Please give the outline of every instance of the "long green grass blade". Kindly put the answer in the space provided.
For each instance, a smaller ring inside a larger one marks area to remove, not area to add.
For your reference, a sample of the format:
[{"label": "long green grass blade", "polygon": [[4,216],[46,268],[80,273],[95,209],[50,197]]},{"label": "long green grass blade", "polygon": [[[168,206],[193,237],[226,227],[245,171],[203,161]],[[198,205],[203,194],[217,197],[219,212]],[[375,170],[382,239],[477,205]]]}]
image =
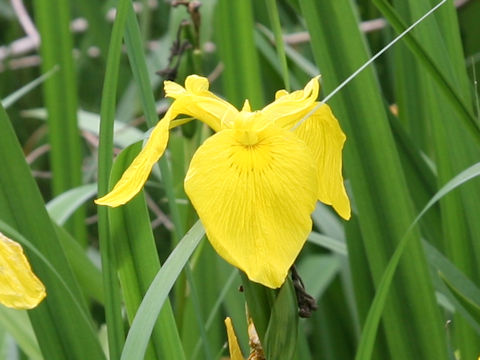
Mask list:
[{"label": "long green grass blade", "polygon": [[257,54],[255,47],[253,32],[254,34],[253,18],[251,0],[240,1],[220,0],[217,5],[216,12],[216,26],[223,31],[216,32],[217,43],[219,47],[219,53],[225,67],[222,77],[222,82],[225,94],[229,101],[237,107],[241,107],[245,99],[249,99],[252,109],[258,109],[264,105],[263,95],[260,85],[261,76]]},{"label": "long green grass blade", "polygon": [[[142,39],[137,21],[131,7],[130,8],[127,22],[126,35],[126,42],[129,58],[132,64],[132,71],[136,82],[141,94],[141,98],[146,121],[149,127],[153,127],[158,121],[150,79],[142,45]],[[184,230],[183,222],[181,218],[177,207],[173,190],[173,185],[168,163],[164,156],[159,160],[159,164],[162,175],[162,179],[164,183],[173,219],[176,226],[177,236],[182,234]]]},{"label": "long green grass blade", "polygon": [[[465,103],[463,99],[459,96],[454,87],[438,67],[433,59],[410,33],[405,36],[405,42],[425,67],[434,80],[440,90],[444,93],[456,110],[465,126],[479,145],[480,141],[480,126],[478,122],[470,109],[471,105]],[[374,0],[375,4],[388,20],[390,24],[394,27],[397,32],[403,32],[406,28],[404,22],[398,16],[396,12],[389,3],[384,0]]]},{"label": "long green grass blade", "polygon": [[[128,53],[131,60],[133,74],[139,88],[146,119],[149,126],[155,125],[157,121],[157,117],[150,79],[143,49],[141,46],[141,35],[133,11],[131,11],[127,22],[126,42]],[[163,182],[164,182],[170,210],[175,228],[175,234],[177,238],[181,238],[184,233],[184,221],[180,214],[176,200],[176,196],[172,177],[166,157],[162,157],[159,162]],[[195,310],[194,315],[197,321],[201,333],[203,337],[203,343],[207,359],[212,357],[209,347],[204,328],[204,323],[199,301],[192,275],[188,267],[185,269],[190,289],[191,297]]]},{"label": "long green grass blade", "polygon": [[[351,271],[352,288],[354,292],[356,309],[360,328],[357,337],[357,344],[360,337],[361,330],[365,323],[373,300],[375,295],[375,287],[371,272],[369,270],[369,266],[365,242],[361,235],[358,219],[354,218],[348,222],[346,229],[346,239],[348,244],[348,248],[350,252],[348,258]],[[375,342],[375,346],[373,350],[372,359],[382,359],[385,354],[389,352],[385,329],[381,322],[378,329]]]},{"label": "long green grass blade", "polygon": [[[160,264],[151,227],[150,220],[143,193],[141,193],[124,206],[114,209],[110,209],[109,215],[112,235],[116,240],[119,278],[122,286],[122,291],[128,318],[131,323],[140,304],[151,282],[160,268]],[[170,303],[167,299],[153,330],[151,341],[153,345],[147,358],[156,359],[185,359],[179,336]],[[118,156],[113,166],[111,182],[115,183],[141,149],[141,142],[129,147]]]},{"label": "long green grass blade", "polygon": [[452,293],[456,299],[463,307],[472,317],[477,322],[477,327],[480,322],[480,304],[478,296],[474,300],[472,297],[468,297],[463,293],[452,283],[445,277],[443,273],[440,273],[439,275]]},{"label": "long green grass blade", "polygon": [[[80,359],[85,358],[102,359],[104,356],[91,323],[80,310],[87,311],[83,296],[71,271],[44,205],[39,191],[33,179],[29,168],[24,159],[23,154],[6,114],[1,107],[0,112],[0,131],[4,137],[0,144],[0,158],[3,168],[0,178],[0,218],[27,238],[47,259],[68,284],[81,307],[74,307],[64,287],[57,277],[53,275],[50,269],[34,254],[28,252],[33,267],[46,286],[48,294],[47,299],[36,309],[28,313],[30,317],[43,354],[46,358],[57,359],[69,357]],[[78,331],[83,333],[82,337],[78,337]]]},{"label": "long green grass blade", "polygon": [[5,109],[7,109],[17,101],[25,95],[41,84],[50,77],[58,71],[58,66],[55,66],[54,68],[27,84],[23,86],[19,89],[2,100],[2,104]]},{"label": "long green grass blade", "polygon": [[[424,71],[423,62],[416,52],[412,55],[401,47],[396,60],[399,64],[410,62],[409,68],[400,68],[396,76],[411,84],[411,91],[402,91],[398,87],[399,101],[399,115],[412,134],[418,129],[422,147],[435,161],[438,174],[437,186],[441,186],[454,175],[477,161],[480,155],[478,144],[471,132],[461,125],[454,99],[438,91],[438,82]],[[474,214],[480,212],[478,188],[480,182],[476,181],[463,187],[459,191],[444,198],[440,203],[440,218],[439,227],[443,233],[440,238],[443,243],[439,246],[458,268],[475,281],[478,281],[480,249],[476,240],[480,233],[480,225],[477,218]],[[437,14],[417,29],[415,36],[424,53],[433,60],[438,72],[447,80],[451,89],[459,97],[472,112],[472,103],[465,65],[461,49],[461,43],[455,11],[452,2],[444,5]],[[456,316],[452,332],[463,358],[475,357],[480,350],[478,336],[461,317]],[[414,18],[430,6],[429,1],[396,1],[398,11],[405,19]],[[406,118],[417,111],[418,101],[422,104],[417,116],[411,119]],[[420,124],[416,130],[414,124]]]},{"label": "long green grass blade", "polygon": [[89,299],[93,299],[104,305],[105,297],[101,271],[88,257],[85,251],[65,229],[54,224],[55,229],[58,237],[66,256],[72,270],[75,275],[83,293]]},{"label": "long green grass blade", "polygon": [[200,222],[197,222],[178,244],[155,277],[145,295],[134,319],[126,340],[125,346],[122,352],[122,360],[143,358],[150,336],[159,313],[174,283],[191,255],[198,245],[204,234],[204,230]]},{"label": "long green grass blade", "polygon": [[310,254],[305,257],[296,265],[299,274],[301,274],[305,287],[312,296],[316,299],[320,299],[335,277],[340,272],[342,265],[342,258],[335,254]]},{"label": "long green grass blade", "polygon": [[34,360],[41,360],[42,356],[32,327],[26,311],[21,311],[7,308],[2,306],[0,309],[0,321],[1,327],[7,331],[15,340],[24,353]]},{"label": "long green grass blade", "polygon": [[[60,272],[58,272],[54,266],[40,251],[37,247],[16,230],[6,223],[0,220],[0,228],[2,232],[22,245],[38,258],[49,272],[59,281],[59,283],[71,302],[70,305],[76,308],[79,314],[87,324],[90,324],[91,320],[88,315],[84,299],[83,294],[73,293],[77,292],[75,288],[69,284],[67,282]],[[66,230],[63,231],[67,234]]]},{"label": "long green grass blade", "polygon": [[287,61],[285,54],[285,51],[283,37],[279,15],[276,0],[268,0],[267,2],[268,12],[270,19],[271,24],[275,38],[275,42],[279,61],[280,61],[285,89],[290,92],[290,82]]},{"label": "long green grass blade", "polygon": [[[44,73],[49,72],[58,67],[58,71],[44,82],[44,95],[48,114],[50,153],[51,168],[53,172],[52,187],[53,194],[57,195],[71,188],[81,185],[82,179],[81,145],[76,116],[77,110],[77,91],[76,72],[72,55],[72,35],[69,29],[70,19],[70,3],[65,0],[40,0],[34,2],[36,19],[41,39],[42,68]],[[84,242],[86,238],[85,215],[85,209],[81,207],[72,219],[70,226],[78,241]],[[52,15],[55,21],[50,20]]]},{"label": "long green grass blade", "polygon": [[297,329],[299,319],[297,311],[297,300],[295,296],[295,291],[291,280],[287,279],[285,283],[279,291],[272,308],[269,322],[263,344],[267,359],[277,359],[281,358],[287,360],[292,359],[295,353],[297,340],[297,332],[286,331],[286,329]]},{"label": "long green grass blade", "polygon": [[[462,316],[477,333],[480,334],[480,322],[473,317],[469,310],[462,303],[449,287],[454,287],[457,293],[462,299],[468,299],[466,303],[475,303],[479,304],[480,294],[479,288],[450,262],[447,258],[428,242],[424,241],[423,245],[425,249],[426,255],[435,273],[438,274],[436,284],[437,290],[444,294],[448,300],[452,303],[455,311]],[[446,282],[452,285],[447,288]]]},{"label": "long green grass blade", "polygon": [[392,283],[393,276],[396,270],[402,255],[410,239],[409,232],[415,227],[418,222],[433,205],[453,190],[474,178],[480,175],[480,163],[465,170],[447,183],[444,187],[442,187],[422,210],[412,223],[401,240],[388,265],[377,288],[376,294],[363,329],[362,335],[356,355],[356,359],[369,359],[371,355],[376,335],[377,328],[385,305],[388,292]]},{"label": "long green grass blade", "polygon": [[67,191],[59,195],[50,201],[46,206],[48,213],[59,225],[63,225],[76,210],[83,204],[94,196],[97,191],[97,184],[88,184]]},{"label": "long green grass blade", "polygon": [[[114,145],[124,148],[138,141],[143,140],[145,136],[143,132],[134,127],[116,120],[113,125],[114,137],[113,141]],[[80,129],[99,136],[100,130],[100,115],[95,113],[80,110],[77,114]],[[47,116],[45,109],[38,108],[36,109],[23,110],[22,114],[27,117],[31,117],[43,120],[46,120]]]},{"label": "long green grass blade", "polygon": [[339,254],[343,255],[347,255],[347,248],[344,242],[332,238],[315,232],[311,232],[308,238],[310,242],[323,247]]},{"label": "long green grass blade", "polygon": [[[437,179],[436,169],[429,158],[413,140],[416,136],[414,135],[415,131],[407,133],[401,121],[392,114],[389,118],[399,152],[403,168],[411,195],[417,210],[420,211],[434,194],[437,188],[436,183]],[[442,239],[442,232],[440,208],[437,206],[428,212],[422,220],[421,225],[422,232],[426,238],[433,243],[439,248],[443,248]]]},{"label": "long green grass blade", "polygon": [[248,308],[248,313],[252,318],[258,335],[261,342],[263,342],[268,328],[272,307],[275,302],[275,293],[271,290],[259,284],[249,281],[246,275],[243,272],[241,273],[245,298]]},{"label": "long green grass blade", "polygon": [[[116,9],[116,17],[111,36],[107,60],[107,64],[102,95],[99,150],[98,151],[98,195],[101,196],[107,193],[109,189],[109,179],[113,154],[113,126],[115,117],[116,99],[122,42],[130,1],[126,0],[120,0]],[[108,209],[100,206],[98,210],[98,227],[102,265],[103,282],[105,291],[105,304],[108,338],[109,357],[113,360],[119,359],[124,341],[124,335],[123,322],[121,314],[121,303],[119,287],[116,274],[115,254],[113,240],[110,233],[108,215]]]},{"label": "long green grass blade", "polygon": [[[286,44],[284,44],[284,51],[287,57],[309,77],[313,77],[318,75],[319,71],[313,63],[298,51]],[[258,30],[255,33],[255,41],[258,49],[265,57],[269,57],[274,58],[265,52],[271,47],[271,42],[274,37],[271,31],[259,23],[257,26]],[[282,74],[281,62],[277,55],[275,57],[276,62],[270,61],[272,66],[277,70],[279,74]],[[294,76],[292,70],[289,74],[289,78],[291,78],[291,85],[295,88],[301,88],[302,86]],[[261,32],[265,38],[258,36]],[[298,85],[294,85],[298,82]]]},{"label": "long green grass blade", "polygon": [[[413,208],[408,191],[375,74],[371,68],[366,68],[329,101],[347,134],[347,141],[345,149],[345,167],[350,180],[359,214],[358,218],[370,270],[375,285],[379,286],[380,279],[394,250],[394,245],[398,244],[414,217]],[[387,310],[382,316],[391,359],[401,359],[419,357],[427,359],[446,358],[446,342],[441,324],[440,313],[436,307],[431,280],[419,240],[418,231],[408,235],[416,239],[409,244],[407,255],[402,260],[398,274],[388,301]],[[324,89],[329,92],[358,69],[369,59],[364,40],[358,30],[358,23],[350,1],[321,2],[302,0],[300,4],[309,30],[314,57],[322,73]],[[405,317],[410,318],[409,322],[404,321]]]},{"label": "long green grass blade", "polygon": [[[230,274],[221,291],[206,321],[205,326],[206,331],[210,330],[215,319],[221,309],[222,303],[224,302],[228,292],[231,288],[234,282],[238,276],[238,269],[233,269]],[[192,358],[197,358],[201,345],[201,338],[199,338],[195,346],[193,353]]]},{"label": "long green grass blade", "polygon": [[[273,69],[280,75],[278,76],[283,76],[282,70],[282,66],[277,54],[272,45],[270,39],[266,36],[270,34],[273,39],[273,34],[272,36],[269,30],[259,25],[260,30],[259,31],[255,31],[254,36],[256,46],[258,50],[262,55],[270,64]],[[301,85],[293,73],[289,72],[288,76],[291,82],[291,86],[295,88],[301,88],[302,84]],[[269,32],[266,34],[261,34],[260,31],[264,32]],[[317,70],[314,74],[318,74]]]}]

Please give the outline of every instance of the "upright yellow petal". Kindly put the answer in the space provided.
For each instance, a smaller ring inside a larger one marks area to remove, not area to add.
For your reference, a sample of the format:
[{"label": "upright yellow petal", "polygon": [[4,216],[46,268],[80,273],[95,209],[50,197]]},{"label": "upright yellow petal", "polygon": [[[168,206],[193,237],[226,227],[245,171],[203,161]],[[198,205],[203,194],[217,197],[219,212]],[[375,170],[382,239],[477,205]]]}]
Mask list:
[{"label": "upright yellow petal", "polygon": [[318,190],[318,196],[319,200],[328,205],[332,205],[339,215],[345,219],[349,219],[351,214],[350,203],[349,199],[345,190],[342,174],[342,150],[346,137],[339,125],[338,121],[327,104],[323,104],[314,114],[300,125],[294,132],[299,137],[304,141],[311,150],[318,168],[319,185]]},{"label": "upright yellow petal", "polygon": [[45,298],[46,294],[45,287],[32,271],[29,263],[24,254],[21,246],[1,233],[0,234],[0,303],[8,307],[19,309],[30,309],[35,307]]},{"label": "upright yellow petal", "polygon": [[230,358],[232,360],[244,360],[244,358],[239,345],[235,332],[233,328],[232,322],[230,317],[227,317],[224,321],[226,326],[228,339]]},{"label": "upright yellow petal", "polygon": [[237,114],[238,110],[232,105],[210,92],[209,87],[208,79],[197,75],[189,75],[186,80],[184,88],[174,82],[166,81],[165,86],[166,96],[174,98],[175,102],[171,105],[175,107],[178,114],[183,114],[194,117],[199,120],[205,123],[215,131],[218,132],[221,128],[223,119],[227,120]]},{"label": "upright yellow petal", "polygon": [[227,261],[244,271],[251,280],[275,289],[282,285],[290,268],[305,242],[311,230],[311,215],[317,199],[317,179],[316,168],[310,151],[302,140],[291,132],[275,127],[268,127],[258,133],[258,143],[246,146],[238,136],[239,130],[224,130],[210,137],[197,151],[193,157],[185,181],[185,189],[205,228],[209,240],[218,253]]},{"label": "upright yellow petal", "polygon": [[295,91],[289,94],[285,90],[281,90],[276,93],[276,100],[261,110],[264,116],[268,118],[278,126],[287,129],[291,128],[311,110],[311,106],[317,99],[319,91],[319,84],[318,77],[315,77],[307,84],[303,90]]},{"label": "upright yellow petal", "polygon": [[143,149],[124,173],[121,178],[110,192],[101,198],[94,200],[97,205],[107,205],[112,207],[116,207],[124,204],[130,200],[141,190],[149,176],[153,166],[163,154],[167,145],[169,136],[169,128],[171,120],[177,115],[174,111],[173,105],[167,112],[162,120],[156,126],[153,130],[146,144]]}]

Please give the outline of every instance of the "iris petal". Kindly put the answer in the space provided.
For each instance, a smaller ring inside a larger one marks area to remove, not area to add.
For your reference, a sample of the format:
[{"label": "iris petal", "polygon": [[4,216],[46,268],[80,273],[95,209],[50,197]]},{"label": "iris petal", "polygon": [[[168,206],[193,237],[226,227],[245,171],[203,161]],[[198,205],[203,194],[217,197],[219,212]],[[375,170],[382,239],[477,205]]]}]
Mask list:
[{"label": "iris petal", "polygon": [[276,100],[261,110],[265,117],[269,119],[278,126],[286,129],[290,129],[308,113],[311,109],[311,105],[317,100],[319,89],[318,77],[315,77],[307,84],[303,90],[295,91],[291,93],[281,90],[276,93]]},{"label": "iris petal", "polygon": [[0,233],[0,303],[8,307],[19,309],[31,309],[38,305],[46,295],[45,287],[32,271],[29,263],[24,254],[21,246],[7,237]]},{"label": "iris petal", "polygon": [[195,75],[191,75],[186,78],[185,84],[186,84],[185,90],[181,85],[168,81],[165,82],[165,88],[166,96],[174,98],[175,102],[171,105],[175,107],[178,114],[183,114],[194,117],[205,123],[215,131],[218,132],[221,128],[222,119],[235,117],[238,111],[235,107],[212,93],[208,91],[209,87],[208,79]]},{"label": "iris petal", "polygon": [[235,130],[224,130],[207,139],[193,157],[185,181],[185,189],[195,208],[206,230],[208,239],[219,254],[230,263],[244,271],[251,280],[272,288],[276,288],[282,285],[289,270],[311,230],[311,214],[314,209],[318,190],[316,168],[310,151],[305,144],[291,132],[271,126],[258,133],[258,144],[246,146],[237,139]]},{"label": "iris petal", "polygon": [[222,118],[235,118],[238,112],[232,105],[208,91],[209,84],[206,78],[191,74],[186,80],[186,88],[171,81],[165,81],[165,87],[166,95],[175,99],[170,108],[153,130],[145,146],[122,176],[111,192],[99,199],[95,200],[96,204],[116,207],[124,204],[134,197],[141,189],[148,178],[153,166],[163,154],[167,145],[169,136],[169,130],[172,120],[181,114],[192,116],[204,122],[214,130],[220,131]]},{"label": "iris petal", "polygon": [[316,164],[318,168],[319,185],[318,190],[318,199],[324,203],[332,206],[343,219],[349,219],[351,214],[350,202],[345,189],[342,174],[342,150],[346,137],[342,131],[337,120],[333,114],[330,107],[326,104],[322,104],[322,106],[310,117],[299,126],[294,132],[298,137],[304,141],[311,150]]},{"label": "iris petal", "polygon": [[176,115],[174,112],[175,108],[173,105],[167,112],[162,120],[156,126],[153,130],[146,144],[143,149],[124,173],[121,178],[110,192],[101,198],[94,200],[97,205],[107,205],[112,207],[116,207],[124,204],[130,200],[141,190],[149,176],[153,166],[163,154],[167,145],[169,136],[169,128],[171,121]]}]

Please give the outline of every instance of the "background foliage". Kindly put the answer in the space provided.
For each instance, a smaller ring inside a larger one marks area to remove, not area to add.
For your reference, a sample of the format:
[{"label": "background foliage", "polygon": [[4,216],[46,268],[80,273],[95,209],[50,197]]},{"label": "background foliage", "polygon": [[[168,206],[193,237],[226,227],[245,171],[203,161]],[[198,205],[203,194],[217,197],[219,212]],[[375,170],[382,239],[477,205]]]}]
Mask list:
[{"label": "background foliage", "polygon": [[249,354],[245,300],[269,359],[472,359],[480,356],[480,194],[479,190],[480,128],[477,76],[480,72],[479,1],[448,1],[328,101],[347,135],[343,168],[353,206],[352,220],[343,223],[329,208],[319,203],[312,216],[315,226],[296,264],[308,290],[318,301],[318,309],[310,319],[298,319],[291,284],[274,293],[249,282],[217,256],[203,236],[203,230],[183,190],[183,179],[193,152],[211,132],[196,121],[172,132],[168,150],[151,175],[145,191],[124,207],[112,210],[94,206],[92,198],[107,191],[140,149],[146,133],[168,108],[161,83],[168,78],[181,83],[192,72],[209,77],[213,91],[239,107],[247,97],[255,110],[266,105],[278,89],[299,90],[311,77],[322,74],[323,98],[402,31],[438,3],[430,0],[310,0],[254,1],[250,0],[146,1],[1,0],[0,5],[0,165],[0,231],[23,244],[35,270],[47,287],[48,297],[37,309],[27,312],[0,307],[0,359],[103,359],[186,359],[218,359],[228,355],[223,318],[231,316],[244,353]]}]

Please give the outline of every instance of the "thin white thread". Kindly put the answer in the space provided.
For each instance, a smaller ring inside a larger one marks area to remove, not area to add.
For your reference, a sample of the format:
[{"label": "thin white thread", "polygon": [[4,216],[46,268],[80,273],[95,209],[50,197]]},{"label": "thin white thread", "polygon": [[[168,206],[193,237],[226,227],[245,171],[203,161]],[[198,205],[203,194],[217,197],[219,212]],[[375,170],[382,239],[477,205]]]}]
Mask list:
[{"label": "thin white thread", "polygon": [[362,71],[392,46],[421,22],[427,17],[435,11],[442,5],[447,1],[443,0],[435,6],[406,29],[387,45],[378,52],[371,58],[361,66],[338,86],[329,94],[316,106],[308,113],[291,129],[292,131],[299,127],[302,123],[316,112],[322,105],[328,101],[346,85]]}]

